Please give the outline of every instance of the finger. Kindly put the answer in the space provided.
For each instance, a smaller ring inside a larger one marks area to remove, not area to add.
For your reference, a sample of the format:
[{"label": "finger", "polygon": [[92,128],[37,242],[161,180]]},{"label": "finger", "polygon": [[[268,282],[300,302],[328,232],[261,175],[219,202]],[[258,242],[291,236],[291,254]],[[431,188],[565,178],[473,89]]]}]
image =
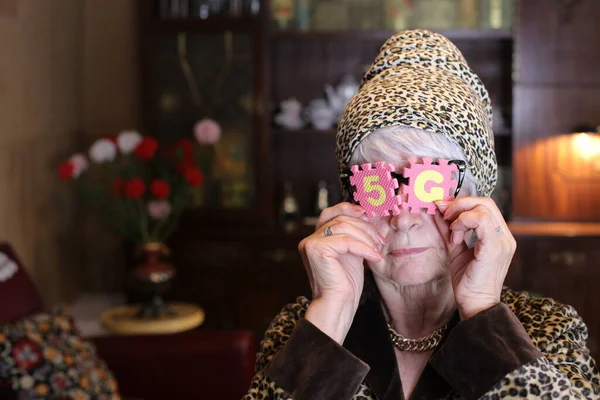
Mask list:
[{"label": "finger", "polygon": [[384,237],[377,231],[375,227],[371,221],[349,216],[345,215],[339,215],[330,221],[324,226],[329,226],[331,227],[338,223],[348,223],[364,231],[370,235],[374,241],[378,246],[386,242]]},{"label": "finger", "polygon": [[468,246],[464,241],[455,243],[452,242],[453,237],[452,234],[453,233],[450,227],[450,221],[444,220],[442,214],[436,213],[434,216],[434,220],[443,239],[446,245],[447,250],[451,258],[454,258],[455,255],[461,253],[466,250]]},{"label": "finger", "polygon": [[342,202],[330,207],[329,207],[322,211],[318,219],[316,226],[316,230],[320,229],[323,225],[330,221],[334,218],[340,215],[346,215],[358,218],[364,215],[364,209],[357,205],[347,202]]},{"label": "finger", "polygon": [[435,213],[434,218],[437,227],[439,232],[443,239],[446,245],[447,249],[449,249],[451,244],[450,239],[451,231],[449,227],[451,223],[445,220],[444,221],[443,215],[439,213]]},{"label": "finger", "polygon": [[464,230],[452,230],[452,232],[450,238],[451,243],[454,244],[466,243],[465,238],[468,231]]},{"label": "finger", "polygon": [[[372,247],[376,251],[380,251],[381,242],[377,238],[374,228],[368,224],[361,226],[363,227],[356,226],[363,222],[355,218],[354,220],[346,220],[350,217],[338,217],[330,222],[331,223],[319,231],[315,232],[315,235],[321,239],[329,240],[337,235],[348,235],[359,241],[360,241]],[[329,236],[325,236],[325,230],[328,226],[333,235]]]},{"label": "finger", "polygon": [[308,257],[318,257],[324,259],[333,258],[337,258],[342,255],[350,254],[375,262],[383,261],[382,255],[376,250],[367,244],[347,234],[336,234],[324,239],[319,239],[307,242],[305,246]]},{"label": "finger", "polygon": [[[349,235],[338,235],[335,239],[332,244],[339,254],[350,254],[361,257],[372,262],[381,262],[384,258],[379,251],[374,250],[369,246],[363,242],[357,240],[353,237]],[[342,252],[338,251],[342,249]]]},{"label": "finger", "polygon": [[481,243],[496,243],[504,236],[497,234],[496,229],[497,223],[485,207],[479,206],[469,211],[463,212],[455,219],[450,226],[451,232],[452,242],[456,243],[460,240],[464,240],[465,234],[471,230],[475,231],[478,239]]},{"label": "finger", "polygon": [[490,198],[482,197],[466,197],[462,198],[458,198],[448,203],[447,207],[443,213],[446,220],[455,220],[461,213],[475,209],[477,207],[484,207],[492,216],[497,224],[496,226],[501,226],[506,230],[508,228],[501,212],[494,201]]}]

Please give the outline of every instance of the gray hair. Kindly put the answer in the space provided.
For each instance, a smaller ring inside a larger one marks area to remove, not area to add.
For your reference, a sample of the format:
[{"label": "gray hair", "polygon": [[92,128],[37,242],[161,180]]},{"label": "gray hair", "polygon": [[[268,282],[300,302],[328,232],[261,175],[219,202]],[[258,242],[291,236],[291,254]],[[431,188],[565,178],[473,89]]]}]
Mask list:
[{"label": "gray hair", "polygon": [[[362,141],[353,153],[350,161],[350,165],[370,162],[398,160],[398,152],[402,152],[435,159],[454,159],[467,160],[461,147],[448,139],[443,135],[408,126],[396,125],[375,130]],[[477,187],[478,183],[468,167],[460,192],[471,196],[478,196]]]}]

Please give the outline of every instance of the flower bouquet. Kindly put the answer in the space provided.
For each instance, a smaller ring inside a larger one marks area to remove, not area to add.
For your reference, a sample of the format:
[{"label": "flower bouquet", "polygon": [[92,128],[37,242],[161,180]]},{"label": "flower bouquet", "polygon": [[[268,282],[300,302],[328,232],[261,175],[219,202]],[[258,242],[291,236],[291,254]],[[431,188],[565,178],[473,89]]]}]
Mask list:
[{"label": "flower bouquet", "polygon": [[144,313],[153,316],[164,311],[163,303],[157,288],[171,279],[175,272],[171,265],[159,260],[169,252],[164,243],[177,227],[181,216],[194,190],[199,189],[204,181],[204,174],[199,166],[212,154],[211,146],[220,139],[220,127],[216,122],[206,119],[197,123],[194,130],[195,141],[190,139],[180,139],[173,145],[161,146],[155,138],[141,135],[134,131],[125,131],[115,137],[103,138],[94,142],[89,149],[89,159],[82,153],[75,154],[59,166],[58,173],[61,178],[72,183],[87,201],[98,208],[119,234],[139,248],[146,256],[146,263],[137,266],[133,272],[135,277],[153,288],[153,306],[142,309]]}]

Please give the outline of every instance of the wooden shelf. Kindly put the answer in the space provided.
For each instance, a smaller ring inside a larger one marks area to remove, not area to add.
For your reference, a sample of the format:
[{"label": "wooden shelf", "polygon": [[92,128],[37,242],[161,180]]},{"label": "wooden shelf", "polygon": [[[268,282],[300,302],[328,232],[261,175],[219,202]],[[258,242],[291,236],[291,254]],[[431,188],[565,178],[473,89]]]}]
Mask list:
[{"label": "wooden shelf", "polygon": [[270,128],[274,135],[286,135],[290,134],[309,135],[317,134],[326,135],[331,135],[335,136],[336,132],[336,129],[332,129],[322,130],[311,128],[303,128],[295,130],[289,130],[277,127]]},{"label": "wooden shelf", "polygon": [[504,128],[506,129],[498,130],[494,131],[494,136],[497,137],[511,137],[512,135],[512,130],[509,128]]},{"label": "wooden shelf", "polygon": [[186,32],[209,33],[219,33],[228,31],[243,32],[253,31],[260,27],[262,23],[258,17],[243,16],[235,18],[231,17],[212,17],[205,20],[199,19],[163,19],[165,20],[156,19],[152,20],[149,24],[150,29],[161,32]]},{"label": "wooden shelf", "polygon": [[[384,41],[397,32],[390,30],[360,30],[338,31],[289,31],[274,32],[271,36],[273,40],[279,41],[294,40],[340,40],[355,39]],[[438,30],[438,32],[451,40],[512,40],[512,31],[508,29],[452,29],[450,30]]]},{"label": "wooden shelf", "polygon": [[[294,133],[297,134],[314,134],[335,135],[337,131],[335,128],[331,129],[324,130],[320,130],[312,128],[303,128],[295,130],[289,130],[282,128],[276,127],[272,127],[271,132],[276,135],[282,135]],[[510,129],[505,129],[494,132],[494,136],[498,138],[509,138],[513,135]]]},{"label": "wooden shelf", "polygon": [[570,237],[591,236],[593,237],[600,236],[600,223],[596,222],[538,222],[516,221],[512,221],[507,224],[514,236],[565,236]]}]

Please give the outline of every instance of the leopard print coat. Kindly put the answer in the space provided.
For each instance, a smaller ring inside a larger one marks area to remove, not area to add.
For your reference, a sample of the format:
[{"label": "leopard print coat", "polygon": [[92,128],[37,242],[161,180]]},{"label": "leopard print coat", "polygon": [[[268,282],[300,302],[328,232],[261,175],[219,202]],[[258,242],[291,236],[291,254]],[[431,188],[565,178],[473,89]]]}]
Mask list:
[{"label": "leopard print coat", "polygon": [[[524,328],[532,342],[543,356],[511,372],[501,379],[480,398],[485,399],[600,399],[600,377],[595,363],[586,347],[587,327],[572,307],[558,303],[548,298],[533,298],[525,292],[517,292],[505,289],[502,295],[502,302],[510,308]],[[264,369],[271,361],[276,353],[285,345],[297,323],[304,315],[310,303],[305,297],[298,297],[296,302],[288,305],[275,317],[262,340],[257,357],[255,369],[256,373],[249,390],[242,400],[294,400],[290,395],[264,374]],[[352,399],[357,400],[376,400],[373,390],[365,379]],[[454,399],[463,398],[456,393],[451,393],[445,398]]]}]

